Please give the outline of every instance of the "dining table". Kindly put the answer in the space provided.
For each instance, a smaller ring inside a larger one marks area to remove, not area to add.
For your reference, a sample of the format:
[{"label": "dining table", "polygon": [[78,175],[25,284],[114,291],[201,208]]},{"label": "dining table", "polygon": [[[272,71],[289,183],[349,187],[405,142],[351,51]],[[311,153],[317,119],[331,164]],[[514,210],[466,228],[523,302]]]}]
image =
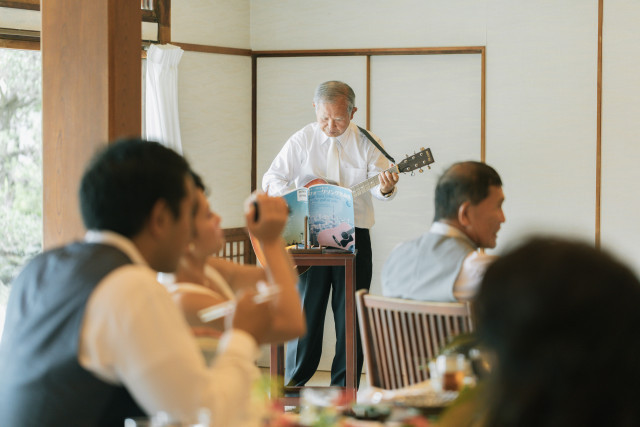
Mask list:
[{"label": "dining table", "polygon": [[312,426],[361,427],[373,427],[412,426],[416,427],[433,426],[438,417],[458,398],[460,392],[443,390],[437,381],[427,380],[399,389],[389,390],[368,386],[363,387],[358,393],[357,402],[351,402],[342,395],[320,391],[315,392],[310,390],[302,394],[300,403],[299,412],[283,412],[272,420],[269,426],[288,427]]}]

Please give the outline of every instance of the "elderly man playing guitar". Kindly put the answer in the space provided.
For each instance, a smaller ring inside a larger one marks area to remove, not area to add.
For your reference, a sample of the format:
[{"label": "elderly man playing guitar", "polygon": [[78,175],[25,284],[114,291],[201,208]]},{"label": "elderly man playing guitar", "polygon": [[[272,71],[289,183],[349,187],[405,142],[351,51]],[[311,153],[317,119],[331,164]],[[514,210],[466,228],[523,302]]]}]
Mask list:
[{"label": "elderly man playing guitar", "polygon": [[[390,163],[373,141],[374,137],[350,121],[356,112],[354,91],[346,84],[336,81],[327,81],[318,86],[313,100],[317,121],[306,126],[290,137],[263,177],[262,189],[270,195],[282,195],[293,188],[303,187],[315,179],[322,178],[330,183],[348,187],[376,178],[375,186],[358,197],[354,192],[356,263],[356,289],[369,289],[372,275],[372,256],[369,230],[374,224],[372,197],[382,200],[390,200],[395,196],[398,174],[387,171]],[[301,275],[298,286],[306,316],[307,335],[289,342],[287,346],[285,381],[288,386],[303,386],[315,373],[321,357],[324,319],[331,289],[337,344],[331,370],[331,385],[344,386],[346,378],[344,305],[345,301],[344,267],[329,266],[325,267],[314,266]],[[362,369],[363,359],[358,336],[357,367],[358,383]]]}]

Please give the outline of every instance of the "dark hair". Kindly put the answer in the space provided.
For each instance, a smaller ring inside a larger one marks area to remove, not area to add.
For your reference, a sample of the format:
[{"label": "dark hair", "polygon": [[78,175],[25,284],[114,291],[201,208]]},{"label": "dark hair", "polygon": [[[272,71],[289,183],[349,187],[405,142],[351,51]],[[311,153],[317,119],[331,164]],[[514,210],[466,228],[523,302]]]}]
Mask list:
[{"label": "dark hair", "polygon": [[469,201],[474,205],[478,204],[488,196],[490,186],[502,186],[501,178],[493,168],[481,162],[471,161],[466,161],[453,164],[443,174],[438,181],[435,192],[435,213],[434,220],[447,219],[453,219],[457,218],[459,208],[464,202]]},{"label": "dark hair", "polygon": [[496,362],[489,381],[488,400],[488,426],[640,425],[640,413],[635,392],[640,381],[640,366],[637,361],[640,350],[640,282],[628,268],[607,254],[585,244],[555,239],[534,239],[499,259],[487,269],[475,303],[478,336],[483,344],[495,354]]},{"label": "dark hair", "polygon": [[79,192],[80,206],[84,224],[87,229],[105,230],[116,232],[124,236],[131,238],[141,231],[155,203],[160,199],[165,200],[175,218],[180,217],[180,202],[186,196],[185,178],[189,176],[190,169],[188,163],[182,156],[158,143],[135,138],[120,140],[110,145],[96,155],[83,175]]},{"label": "dark hair", "polygon": [[208,191],[207,190],[201,177],[197,173],[192,170],[191,169],[190,174],[194,182],[195,187],[200,190],[204,192]]}]

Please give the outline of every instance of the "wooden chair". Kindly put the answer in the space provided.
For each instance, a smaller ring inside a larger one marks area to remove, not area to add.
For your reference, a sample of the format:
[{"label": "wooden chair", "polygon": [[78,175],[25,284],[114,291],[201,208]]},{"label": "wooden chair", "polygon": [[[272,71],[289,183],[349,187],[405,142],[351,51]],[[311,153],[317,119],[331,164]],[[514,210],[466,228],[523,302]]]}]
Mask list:
[{"label": "wooden chair", "polygon": [[228,228],[223,230],[226,242],[218,254],[218,257],[227,259],[240,264],[256,264],[256,258],[246,227],[240,227],[238,228]]},{"label": "wooden chair", "polygon": [[427,365],[455,335],[473,331],[468,303],[456,303],[426,302],[369,295],[366,290],[359,290],[356,294],[357,315],[367,370],[367,379],[370,386],[386,389],[395,389],[404,387],[429,379],[429,374]]}]

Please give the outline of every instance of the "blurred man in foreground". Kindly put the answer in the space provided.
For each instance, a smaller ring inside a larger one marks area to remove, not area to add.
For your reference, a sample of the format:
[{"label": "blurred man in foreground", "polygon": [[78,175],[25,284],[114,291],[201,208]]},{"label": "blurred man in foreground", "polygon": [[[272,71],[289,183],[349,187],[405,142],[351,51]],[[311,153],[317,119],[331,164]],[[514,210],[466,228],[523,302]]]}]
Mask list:
[{"label": "blurred man in foreground", "polygon": [[232,327],[221,339],[219,356],[213,368],[207,367],[186,322],[164,287],[156,281],[156,271],[173,272],[192,236],[196,194],[188,163],[176,153],[158,144],[134,139],[115,143],[99,154],[84,173],[79,194],[83,220],[88,231],[85,240],[45,252],[30,262],[12,285],[3,339],[0,345],[0,418],[1,426],[122,425],[125,418],[164,411],[177,421],[188,422],[202,408],[209,409],[214,425],[239,425],[250,395],[250,385],[259,374],[254,362],[258,347],[270,325],[269,304],[255,304],[250,292],[238,301]]}]

